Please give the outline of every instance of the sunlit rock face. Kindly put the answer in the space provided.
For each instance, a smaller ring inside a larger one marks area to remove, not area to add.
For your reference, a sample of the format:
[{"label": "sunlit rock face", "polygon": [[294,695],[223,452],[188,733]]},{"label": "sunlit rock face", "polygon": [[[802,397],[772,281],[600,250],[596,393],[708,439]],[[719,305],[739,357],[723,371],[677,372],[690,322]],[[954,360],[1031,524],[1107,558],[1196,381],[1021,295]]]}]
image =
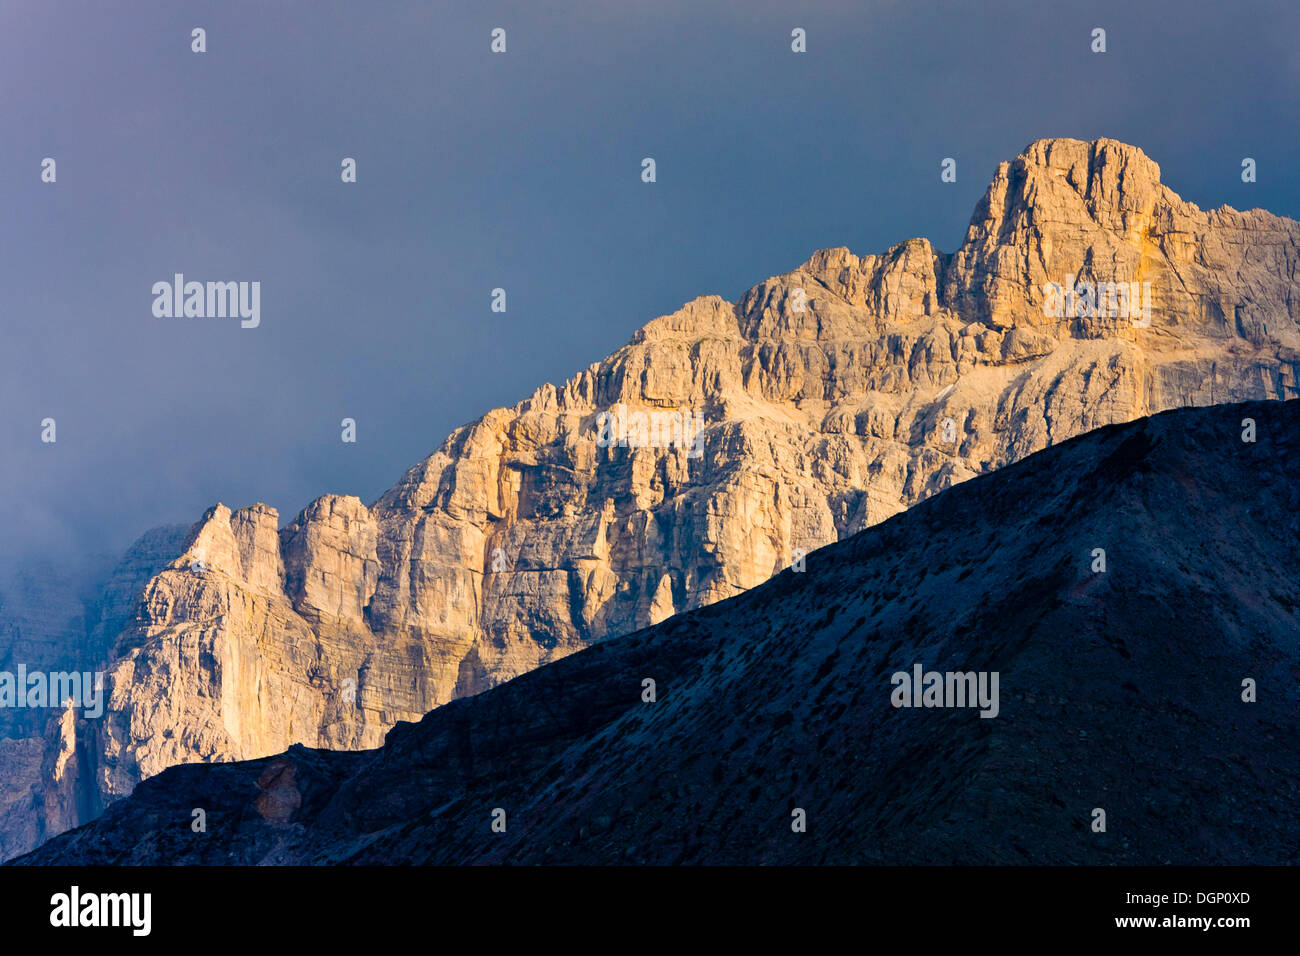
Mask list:
[{"label": "sunlit rock face", "polygon": [[[948,256],[915,238],[876,256],[824,249],[793,271],[761,282],[734,303],[707,295],[645,325],[628,345],[570,379],[458,429],[373,505],[333,494],[312,502],[284,529],[274,508],[210,509],[156,574],[136,589],[133,616],[103,644],[110,706],[103,720],[75,723],[76,777],[90,814],[172,764],[262,757],[298,744],[335,749],[375,747],[394,723],[505,681],[592,644],[752,589],[815,549],[867,528],[945,489],[1089,430],[1180,406],[1294,397],[1300,349],[1300,224],[1262,211],[1200,210],[1160,183],[1159,168],[1139,150],[1116,141],[1041,140],[999,167],[958,251]],[[14,787],[40,788],[68,733],[59,723],[38,747],[16,748]],[[1115,315],[1101,289],[1137,290]]]}]

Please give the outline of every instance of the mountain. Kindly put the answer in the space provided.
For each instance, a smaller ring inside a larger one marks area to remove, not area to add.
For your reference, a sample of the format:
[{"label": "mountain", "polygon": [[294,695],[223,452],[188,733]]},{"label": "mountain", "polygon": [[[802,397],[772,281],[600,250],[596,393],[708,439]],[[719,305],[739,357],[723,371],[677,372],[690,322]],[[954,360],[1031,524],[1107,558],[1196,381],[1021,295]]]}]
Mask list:
[{"label": "mountain", "polygon": [[[46,732],[43,767],[59,764],[70,800],[91,815],[173,764],[258,758],[300,744],[329,749],[375,748],[390,728],[598,642],[743,593],[824,545],[849,537],[952,486],[1092,429],[1176,407],[1295,396],[1300,349],[1300,224],[1259,211],[1200,210],[1160,183],[1159,168],[1138,149],[1114,141],[1042,140],[999,168],[958,251],[946,256],[917,238],[875,257],[823,249],[794,271],[759,284],[734,303],[708,295],[644,326],[627,346],[570,379],[459,429],[370,507],[354,497],[325,496],[284,527],[271,507],[211,508],[147,584],[104,664],[112,697],[103,720],[75,720]],[[47,776],[18,782],[36,795],[55,784]],[[1064,308],[1053,282],[1079,293]],[[42,825],[48,833],[70,822],[61,816]]]},{"label": "mountain", "polygon": [[[1300,531],[1300,491],[1289,466],[1300,449],[1300,401],[1178,410],[1092,432],[935,496],[886,522],[808,555],[805,572],[788,571],[744,594],[603,643],[393,729],[378,751],[341,753],[295,746],[279,756],[230,764],[174,767],[145,782],[95,822],[56,838],[20,864],[388,864],[547,863],[1294,864],[1300,862],[1300,716],[1293,699],[1300,668],[1300,585],[1292,561]],[[918,669],[988,676],[993,707],[901,707],[896,677]]]}]

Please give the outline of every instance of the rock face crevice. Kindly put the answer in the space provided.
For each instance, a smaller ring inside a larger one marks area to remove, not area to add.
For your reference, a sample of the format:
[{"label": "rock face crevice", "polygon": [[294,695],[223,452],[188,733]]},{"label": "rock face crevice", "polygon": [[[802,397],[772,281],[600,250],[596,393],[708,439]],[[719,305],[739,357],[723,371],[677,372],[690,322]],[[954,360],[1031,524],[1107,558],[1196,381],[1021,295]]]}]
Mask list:
[{"label": "rock face crevice", "polygon": [[[1300,345],[1300,223],[1260,211],[1200,210],[1162,185],[1158,166],[1137,149],[1117,142],[1056,140],[1034,142],[1014,161],[1000,165],[958,251],[946,256],[917,238],[875,256],[825,248],[790,273],[766,279],[733,303],[706,295],[640,328],[628,345],[571,378],[458,429],[371,506],[344,495],[319,498],[281,530],[274,508],[214,508],[192,529],[182,551],[145,584],[107,662],[110,705],[103,719],[75,724],[82,803],[100,807],[172,764],[259,758],[298,745],[333,749],[374,748],[393,724],[499,684],[610,636],[624,634],[753,588],[813,550],[870,527],[942,490],[1092,429],[1180,406],[1295,397]],[[1052,316],[1044,286],[1051,283],[1150,283],[1149,326],[1123,316]],[[24,757],[26,787],[50,787],[35,755],[56,746],[51,735]],[[600,442],[613,412],[630,447]],[[695,421],[702,423],[697,442],[684,440]]]}]

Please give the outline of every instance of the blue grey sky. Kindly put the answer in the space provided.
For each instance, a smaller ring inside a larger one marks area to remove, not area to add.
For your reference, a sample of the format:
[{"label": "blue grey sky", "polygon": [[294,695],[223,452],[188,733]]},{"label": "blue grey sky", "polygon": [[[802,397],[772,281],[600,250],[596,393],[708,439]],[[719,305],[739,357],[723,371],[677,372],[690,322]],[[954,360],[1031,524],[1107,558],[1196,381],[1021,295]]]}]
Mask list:
[{"label": "blue grey sky", "polygon": [[[1205,208],[1226,204],[1299,217],[1300,7],[1292,2],[765,2],[381,2],[82,2],[7,0],[0,7],[0,488],[1,561],[119,551],[151,525],[194,521],[209,504],[271,503],[286,523],[316,495],[335,491],[373,501],[456,426],[580,370],[623,344],[642,323],[706,292],[731,298],[830,245],[870,253],[919,235],[952,252],[996,166],[1041,136],[1114,137],[1145,149],[1175,192]],[[261,281],[261,327],[243,330],[236,319],[156,319],[151,286],[179,271],[189,279]],[[1257,159],[1258,183],[1240,182],[1241,157]],[[342,157],[358,160],[358,183],[340,182]],[[958,182],[940,183],[939,162],[957,158]],[[490,312],[490,290],[507,288],[508,312]],[[357,420],[357,444],[339,441],[341,418]],[[492,28],[507,29],[507,53],[489,52]],[[790,52],[792,28],[807,30],[807,54]],[[1107,53],[1090,52],[1092,28],[1107,29]],[[207,53],[191,53],[191,28],[207,30]],[[658,182],[641,183],[640,161],[655,157]],[[42,158],[56,158],[57,183],[40,182]],[[57,420],[57,443],[39,441],[43,418]]]}]

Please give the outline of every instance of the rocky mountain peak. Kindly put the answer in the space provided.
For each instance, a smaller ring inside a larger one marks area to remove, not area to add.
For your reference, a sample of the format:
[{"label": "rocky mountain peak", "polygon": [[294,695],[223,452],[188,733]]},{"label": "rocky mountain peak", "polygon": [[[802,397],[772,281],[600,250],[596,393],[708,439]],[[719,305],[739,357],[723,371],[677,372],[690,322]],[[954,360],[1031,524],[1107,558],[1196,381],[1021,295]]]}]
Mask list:
[{"label": "rocky mountain peak", "polygon": [[[761,281],[734,303],[706,295],[646,324],[627,345],[570,378],[457,429],[370,507],[353,497],[326,495],[278,530],[275,509],[215,506],[195,525],[179,555],[148,580],[106,666],[113,695],[103,721],[77,723],[78,746],[94,759],[79,777],[98,805],[129,793],[136,783],[175,763],[260,757],[299,744],[332,748],[377,746],[387,728],[591,645],[754,588],[821,547],[852,535],[955,485],[1092,429],[1181,406],[1295,397],[1300,348],[1300,224],[1258,210],[1202,212],[1159,183],[1159,168],[1135,148],[1114,141],[1041,140],[998,169],[959,249],[948,255],[915,238],[873,256],[826,248],[789,273]],[[1133,312],[1052,307],[1052,283],[1072,289],[1134,288]]]}]

